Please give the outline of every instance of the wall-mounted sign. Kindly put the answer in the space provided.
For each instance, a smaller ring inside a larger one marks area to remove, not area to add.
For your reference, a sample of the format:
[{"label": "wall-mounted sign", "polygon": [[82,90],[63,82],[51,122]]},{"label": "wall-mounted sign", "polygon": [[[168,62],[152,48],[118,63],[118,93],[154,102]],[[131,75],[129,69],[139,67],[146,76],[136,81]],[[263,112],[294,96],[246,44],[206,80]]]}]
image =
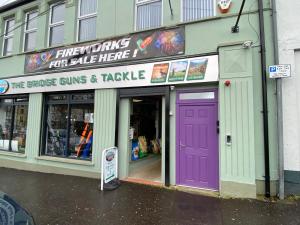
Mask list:
[{"label": "wall-mounted sign", "polygon": [[289,64],[285,64],[287,65],[275,65],[269,66],[269,74],[270,78],[283,78],[290,77],[291,75],[291,65]]},{"label": "wall-mounted sign", "polygon": [[102,155],[102,162],[101,181],[101,190],[103,190],[104,184],[106,184],[111,181],[117,178],[118,178],[118,150],[116,147],[113,147],[103,150]]},{"label": "wall-mounted sign", "polygon": [[76,90],[97,89],[114,88],[152,86],[159,85],[169,85],[189,83],[207,82],[218,81],[218,55],[213,56],[199,57],[153,63],[141,64],[125,66],[101,68],[97,69],[83,70],[31,76],[26,76],[6,79],[9,85],[9,88],[5,94],[13,94],[30,93],[47,92]]},{"label": "wall-mounted sign", "polygon": [[221,13],[223,14],[228,12],[231,6],[232,2],[232,0],[219,0],[218,2],[218,6]]},{"label": "wall-mounted sign", "polygon": [[25,61],[25,73],[31,73],[50,70],[69,69],[90,65],[103,64],[116,62],[150,58],[170,56],[184,54],[185,50],[185,38],[184,27],[172,29],[144,32],[108,40],[106,40],[78,45],[73,45],[68,47],[52,49],[44,52],[27,55]]}]

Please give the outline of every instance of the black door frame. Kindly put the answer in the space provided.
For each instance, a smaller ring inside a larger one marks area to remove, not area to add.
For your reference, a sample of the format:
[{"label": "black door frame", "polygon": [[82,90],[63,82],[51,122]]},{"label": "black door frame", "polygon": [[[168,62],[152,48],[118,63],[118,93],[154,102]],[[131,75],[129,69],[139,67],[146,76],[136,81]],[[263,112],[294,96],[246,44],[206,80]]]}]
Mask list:
[{"label": "black door frame", "polygon": [[127,98],[141,96],[160,96],[165,97],[165,186],[170,186],[170,138],[169,140],[170,132],[170,117],[169,113],[170,109],[170,87],[168,86],[160,86],[156,87],[147,87],[133,88],[129,88],[117,89],[116,109],[116,113],[115,136],[115,146],[118,146],[119,128],[119,109],[120,99],[123,98]]}]

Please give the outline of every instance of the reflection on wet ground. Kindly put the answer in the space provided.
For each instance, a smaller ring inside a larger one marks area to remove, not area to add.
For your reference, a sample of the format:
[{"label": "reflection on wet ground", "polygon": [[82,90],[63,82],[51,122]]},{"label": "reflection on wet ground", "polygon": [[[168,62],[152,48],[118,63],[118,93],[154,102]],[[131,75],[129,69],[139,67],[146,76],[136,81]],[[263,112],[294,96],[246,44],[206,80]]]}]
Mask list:
[{"label": "reflection on wet ground", "polygon": [[246,225],[300,225],[300,201],[265,202],[254,200],[226,199],[222,199],[197,195],[161,188],[129,183],[123,183],[120,188],[114,191],[102,193],[97,188],[100,180],[77,177],[59,175],[28,172],[10,169],[0,168],[0,190],[7,193],[32,214],[37,225],[148,225],[233,225],[237,224]]}]

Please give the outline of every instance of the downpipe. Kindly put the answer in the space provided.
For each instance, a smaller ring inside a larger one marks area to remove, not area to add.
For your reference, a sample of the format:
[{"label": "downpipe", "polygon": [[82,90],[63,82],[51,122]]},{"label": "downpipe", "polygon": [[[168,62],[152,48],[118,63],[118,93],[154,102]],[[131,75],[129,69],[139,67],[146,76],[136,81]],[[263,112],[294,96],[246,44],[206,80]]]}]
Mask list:
[{"label": "downpipe", "polygon": [[269,134],[268,127],[269,129],[268,120],[268,115],[267,86],[267,82],[266,61],[266,57],[265,36],[264,19],[263,4],[263,0],[258,0],[259,18],[260,39],[261,63],[262,84],[262,88],[263,110],[263,123],[264,141],[265,171],[265,195],[268,199],[270,196],[270,172],[269,141]]}]

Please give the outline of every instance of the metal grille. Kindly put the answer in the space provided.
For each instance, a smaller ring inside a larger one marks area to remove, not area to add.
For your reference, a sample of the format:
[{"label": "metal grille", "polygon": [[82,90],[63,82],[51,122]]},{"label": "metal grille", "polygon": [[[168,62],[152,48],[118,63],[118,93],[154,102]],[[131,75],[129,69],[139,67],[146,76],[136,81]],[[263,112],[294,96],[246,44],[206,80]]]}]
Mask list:
[{"label": "metal grille", "polygon": [[215,11],[214,6],[214,0],[182,0],[182,18],[183,22],[188,21],[196,20],[214,16]]},{"label": "metal grille", "polygon": [[137,5],[136,27],[136,30],[140,30],[158,27],[161,26],[162,10],[162,1],[154,1],[156,2],[152,2],[145,4]]}]

